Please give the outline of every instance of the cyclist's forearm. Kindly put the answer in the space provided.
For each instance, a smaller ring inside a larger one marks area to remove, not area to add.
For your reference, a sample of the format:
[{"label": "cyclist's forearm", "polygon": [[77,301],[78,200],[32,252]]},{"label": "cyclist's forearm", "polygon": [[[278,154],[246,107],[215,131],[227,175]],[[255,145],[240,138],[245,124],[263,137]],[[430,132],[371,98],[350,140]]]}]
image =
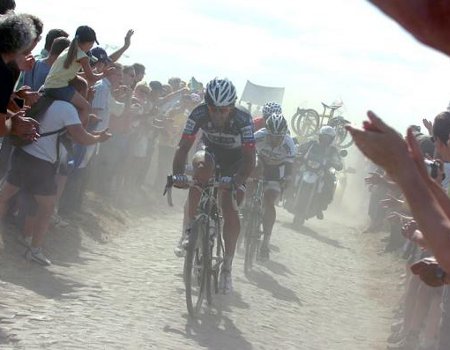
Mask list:
[{"label": "cyclist's forearm", "polygon": [[189,153],[179,146],[176,151],[174,156],[173,165],[173,174],[183,174],[185,170],[185,166],[188,154]]},{"label": "cyclist's forearm", "polygon": [[174,156],[173,165],[173,174],[184,174],[185,170],[185,165],[187,160],[188,154],[195,140],[195,134],[194,137],[185,137],[184,134],[179,143]]}]

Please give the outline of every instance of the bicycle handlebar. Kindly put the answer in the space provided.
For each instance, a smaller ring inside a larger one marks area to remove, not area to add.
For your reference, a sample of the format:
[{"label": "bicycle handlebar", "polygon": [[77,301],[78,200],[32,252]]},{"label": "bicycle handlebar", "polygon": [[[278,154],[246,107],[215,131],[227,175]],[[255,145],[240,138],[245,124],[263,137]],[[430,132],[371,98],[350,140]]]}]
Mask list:
[{"label": "bicycle handlebar", "polygon": [[[173,207],[172,193],[172,189],[175,183],[176,182],[182,180],[189,187],[193,187],[199,183],[187,176],[183,179],[179,178],[184,175],[167,175],[167,182],[163,194],[164,197],[167,193],[167,199],[169,206]],[[237,202],[237,190],[233,184],[231,186],[231,194],[232,206],[235,211],[239,211],[239,206]],[[212,187],[216,188],[224,185],[225,183],[214,179],[209,181],[205,187]]]}]

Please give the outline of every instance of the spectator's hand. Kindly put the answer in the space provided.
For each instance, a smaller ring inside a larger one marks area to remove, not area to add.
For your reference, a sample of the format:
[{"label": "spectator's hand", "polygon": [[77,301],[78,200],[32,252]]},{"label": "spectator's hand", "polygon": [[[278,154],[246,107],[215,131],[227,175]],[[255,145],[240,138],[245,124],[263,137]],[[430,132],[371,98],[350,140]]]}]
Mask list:
[{"label": "spectator's hand", "polygon": [[408,151],[406,141],[392,128],[387,125],[379,118],[373,112],[369,111],[368,116],[369,120],[363,123],[363,130],[357,129],[351,126],[346,126],[346,129],[349,131],[358,147],[363,153],[366,156],[376,164],[384,168],[389,176],[396,182],[397,175],[407,168],[412,159]]},{"label": "spectator's hand", "polygon": [[11,134],[18,136],[23,139],[31,141],[35,141],[39,136],[37,130],[39,123],[35,120],[31,118],[25,116],[25,110],[21,110],[13,115],[11,118],[12,126]]},{"label": "spectator's hand", "polygon": [[411,271],[416,275],[418,275],[423,282],[429,286],[434,287],[439,287],[445,284],[442,272],[443,272],[439,265],[434,257],[429,257],[431,258],[426,258],[422,259],[410,266]]},{"label": "spectator's hand", "polygon": [[386,218],[386,219],[392,222],[408,222],[412,220],[412,218],[404,215],[395,211],[392,211]]},{"label": "spectator's hand", "polygon": [[446,1],[412,0],[369,0],[386,14],[396,21],[413,35],[418,40],[425,44],[450,55],[450,21],[447,20],[450,13],[450,2]]},{"label": "spectator's hand", "polygon": [[379,185],[383,183],[384,183],[384,179],[383,176],[375,172],[369,172],[369,174],[370,176],[365,178],[365,183],[368,185]]},{"label": "spectator's hand", "polygon": [[433,123],[425,118],[423,120],[423,124],[424,126],[427,130],[430,136],[434,135],[433,134]]},{"label": "spectator's hand", "polygon": [[95,96],[95,91],[96,91],[94,86],[90,86],[88,89],[86,98],[88,102],[92,102]]},{"label": "spectator's hand", "polygon": [[95,114],[89,114],[89,119],[88,123],[91,125],[94,125],[102,121],[102,119]]},{"label": "spectator's hand", "polygon": [[105,130],[97,132],[91,132],[95,135],[99,136],[98,141],[100,143],[104,142],[110,138],[111,138],[112,134],[110,132],[109,134],[109,129],[105,129]]},{"label": "spectator's hand", "polygon": [[27,106],[31,106],[36,103],[39,98],[40,98],[42,94],[36,91],[32,91],[30,86],[22,86],[19,90],[14,93],[20,98],[24,99]]},{"label": "spectator's hand", "polygon": [[24,54],[19,54],[17,58],[16,57],[16,62],[18,66],[18,68],[22,71],[31,71],[35,63],[35,59],[34,56],[30,53],[26,55]]},{"label": "spectator's hand", "polygon": [[402,226],[401,231],[402,235],[407,239],[410,240],[418,228],[418,226],[415,220],[412,220],[407,222]]},{"label": "spectator's hand", "polygon": [[129,48],[131,44],[131,37],[133,36],[134,32],[134,30],[130,29],[127,33],[124,40],[124,47]]},{"label": "spectator's hand", "polygon": [[380,200],[380,204],[381,204],[383,208],[392,209],[397,209],[401,208],[404,203],[404,201],[397,199],[394,197],[390,195],[388,195],[386,199]]},{"label": "spectator's hand", "polygon": [[116,70],[117,69],[113,66],[109,67],[106,67],[108,68],[104,69],[103,73],[105,77],[108,77],[114,74],[115,74]]},{"label": "spectator's hand", "polygon": [[129,101],[131,98],[133,94],[133,89],[132,89],[128,86],[124,85],[120,85],[117,89],[115,89],[113,93],[116,98],[117,99],[122,101],[125,100]]},{"label": "spectator's hand", "polygon": [[437,171],[437,175],[435,179],[434,180],[437,184],[441,185],[443,180],[445,179],[444,163],[441,160],[437,159],[434,161],[437,162],[439,165]]}]

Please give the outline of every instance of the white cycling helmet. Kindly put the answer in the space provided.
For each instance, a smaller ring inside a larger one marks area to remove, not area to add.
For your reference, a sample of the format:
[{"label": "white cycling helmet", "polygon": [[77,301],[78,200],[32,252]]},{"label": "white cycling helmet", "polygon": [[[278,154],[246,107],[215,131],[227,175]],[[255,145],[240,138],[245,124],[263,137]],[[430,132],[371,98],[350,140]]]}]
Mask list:
[{"label": "white cycling helmet", "polygon": [[323,125],[319,131],[319,135],[327,135],[333,138],[333,140],[336,136],[336,132],[334,128],[328,125],[325,125],[324,127]]},{"label": "white cycling helmet", "polygon": [[215,78],[208,83],[206,87],[206,92],[205,99],[207,103],[219,107],[228,106],[234,104],[237,98],[236,90],[232,82],[227,79],[221,79]]},{"label": "white cycling helmet", "polygon": [[282,110],[281,105],[275,102],[268,102],[263,105],[262,112],[263,118],[266,120],[274,113],[282,114]]},{"label": "white cycling helmet", "polygon": [[270,134],[279,136],[283,136],[287,134],[288,126],[287,128],[287,123],[284,117],[281,113],[273,113],[266,121],[266,129]]}]

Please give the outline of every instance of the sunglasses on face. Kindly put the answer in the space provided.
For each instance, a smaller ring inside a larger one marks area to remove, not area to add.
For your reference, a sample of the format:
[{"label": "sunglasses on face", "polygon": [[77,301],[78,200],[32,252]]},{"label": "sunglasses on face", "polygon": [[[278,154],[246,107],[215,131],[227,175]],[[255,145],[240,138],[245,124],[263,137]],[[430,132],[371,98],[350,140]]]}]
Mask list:
[{"label": "sunglasses on face", "polygon": [[209,106],[212,112],[219,113],[224,113],[231,112],[234,107],[235,106],[225,106],[221,107],[213,106]]}]

